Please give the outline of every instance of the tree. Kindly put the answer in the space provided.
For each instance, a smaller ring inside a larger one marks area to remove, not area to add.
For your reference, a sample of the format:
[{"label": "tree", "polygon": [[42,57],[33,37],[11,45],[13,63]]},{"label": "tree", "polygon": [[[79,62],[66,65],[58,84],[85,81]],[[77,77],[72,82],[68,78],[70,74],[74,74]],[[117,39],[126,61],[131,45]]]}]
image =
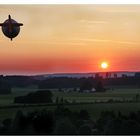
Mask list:
[{"label": "tree", "polygon": [[35,134],[46,134],[44,135],[48,134],[50,135],[51,133],[52,135],[53,127],[54,123],[53,116],[52,112],[47,111],[45,110],[41,110],[43,111],[39,111],[39,112],[35,114],[37,115],[33,117],[33,127],[35,131]]},{"label": "tree", "polygon": [[104,89],[101,79],[100,81],[98,81],[95,87],[96,91],[99,92],[104,92],[105,91],[105,87]]},{"label": "tree", "polygon": [[40,90],[38,91],[29,93],[25,96],[19,96],[15,97],[14,102],[17,103],[52,103],[52,92],[49,90]]},{"label": "tree", "polygon": [[77,131],[75,126],[73,125],[69,119],[64,118],[62,119],[57,121],[56,124],[54,131],[54,134],[59,135],[77,135]]},{"label": "tree", "polygon": [[60,102],[62,105],[64,102],[64,101],[63,97],[61,97]]},{"label": "tree", "polygon": [[91,135],[92,133],[92,131],[89,125],[87,124],[83,124],[85,125],[80,126],[79,130],[79,134],[82,135]]},{"label": "tree", "polygon": [[18,111],[17,112],[13,122],[13,130],[12,130],[14,134],[24,134],[24,133],[26,129],[25,130],[26,124],[26,118],[22,111],[20,110]]},{"label": "tree", "polygon": [[59,103],[59,99],[57,95],[55,102],[57,105]]},{"label": "tree", "polygon": [[137,102],[139,99],[139,94],[136,94],[135,98]]},{"label": "tree", "polygon": [[106,78],[109,78],[109,74],[110,73],[106,72]]},{"label": "tree", "polygon": [[0,94],[10,94],[11,92],[11,87],[8,83],[4,81],[0,81]]},{"label": "tree", "polygon": [[80,109],[79,117],[80,119],[87,120],[89,119],[89,114],[87,110],[83,109],[81,111]]},{"label": "tree", "polygon": [[91,90],[93,87],[93,85],[91,81],[89,80],[87,80],[81,85],[80,90],[80,91],[87,90]]},{"label": "tree", "polygon": [[114,78],[117,78],[117,73],[114,73]]}]

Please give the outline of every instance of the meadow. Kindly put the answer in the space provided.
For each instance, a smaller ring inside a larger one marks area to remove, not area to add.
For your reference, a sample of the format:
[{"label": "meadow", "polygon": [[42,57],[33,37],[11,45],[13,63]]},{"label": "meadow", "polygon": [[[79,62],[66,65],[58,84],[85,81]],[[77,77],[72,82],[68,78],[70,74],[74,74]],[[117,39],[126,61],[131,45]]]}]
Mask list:
[{"label": "meadow", "polygon": [[[123,113],[123,114],[127,114],[132,111],[136,112],[140,110],[140,102],[139,100],[135,102],[125,102],[131,100],[135,101],[136,95],[140,95],[140,89],[138,88],[132,88],[126,87],[128,88],[118,88],[104,92],[96,93],[88,93],[72,92],[74,91],[68,92],[60,92],[56,90],[52,90],[54,103],[57,97],[60,99],[63,98],[63,100],[67,100],[70,104],[64,104],[64,106],[74,111],[80,111],[81,109],[85,109],[89,112],[90,116],[94,119],[97,119],[102,111],[104,111],[110,110],[117,112],[119,111]],[[25,114],[32,111],[36,110],[45,109],[52,110],[56,108],[56,105],[49,105],[37,106],[39,105],[31,106],[22,105],[17,106],[13,103],[14,99],[14,97],[22,95],[25,95],[30,92],[35,91],[38,89],[35,87],[30,87],[28,88],[13,88],[12,90],[12,94],[6,95],[0,95],[0,120],[2,120],[6,118],[14,118],[15,115],[18,110],[22,110]],[[119,100],[123,102],[106,102],[109,100]]]}]

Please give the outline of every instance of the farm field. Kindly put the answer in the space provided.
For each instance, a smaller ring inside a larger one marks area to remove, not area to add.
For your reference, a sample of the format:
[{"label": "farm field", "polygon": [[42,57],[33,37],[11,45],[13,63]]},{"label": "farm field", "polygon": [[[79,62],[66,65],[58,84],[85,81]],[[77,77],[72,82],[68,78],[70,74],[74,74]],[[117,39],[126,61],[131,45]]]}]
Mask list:
[{"label": "farm field", "polygon": [[[132,99],[134,100],[137,94],[140,95],[140,89],[136,88],[121,88],[119,89],[109,90],[105,92],[99,93],[85,93],[71,92],[67,93],[55,91],[53,91],[54,96],[53,97],[54,102],[57,96],[60,100],[63,96],[64,101],[65,99],[70,102],[76,101],[75,102],[78,104],[72,104],[72,103],[64,105],[66,107],[74,111],[80,111],[81,109],[85,109],[89,112],[90,116],[94,119],[97,119],[102,111],[104,111],[111,110],[116,112],[120,111],[124,114],[127,114],[132,111],[139,111],[140,109],[140,102],[134,102],[114,103],[108,103],[110,102],[104,103],[93,103],[96,101],[106,101],[110,99],[127,100]],[[14,118],[15,115],[18,110],[22,110],[25,113],[30,112],[35,110],[44,109],[52,110],[56,108],[56,106],[55,105],[49,106],[45,105],[47,106],[36,106],[32,107],[28,106],[9,108],[0,108],[0,120],[2,120],[6,118]],[[13,101],[15,96],[25,95],[30,92],[35,91],[38,89],[36,88],[14,88],[11,95],[0,95],[0,107],[5,106],[12,106],[14,105]]]},{"label": "farm field", "polygon": [[[99,114],[103,111],[114,111],[116,114],[119,110],[122,114],[129,114],[129,112],[135,112],[140,111],[140,103],[100,103],[96,104],[92,103],[94,104],[76,104],[64,105],[64,107],[66,107],[73,111],[80,111],[82,109],[86,109],[89,113],[91,117],[91,118],[96,120],[101,115]],[[25,114],[29,112],[40,110],[46,109],[49,110],[53,110],[57,107],[55,106],[43,106],[39,107],[35,106],[36,107],[26,107],[10,108],[0,109],[0,120],[2,120],[6,118],[14,118],[16,113],[18,110],[22,110]]]},{"label": "farm field", "polygon": [[128,89],[130,88],[123,89],[125,88],[121,88],[119,89],[109,90],[105,92],[101,92],[89,93],[84,93],[74,92],[66,93],[58,92],[54,92],[54,100],[57,97],[62,98],[62,97],[67,100],[73,102],[71,101],[82,102],[87,102],[102,101],[106,101],[112,99],[116,100],[114,99],[126,100],[133,99],[131,100],[135,99],[135,98],[137,94],[140,95],[140,89],[136,88],[132,88]]}]

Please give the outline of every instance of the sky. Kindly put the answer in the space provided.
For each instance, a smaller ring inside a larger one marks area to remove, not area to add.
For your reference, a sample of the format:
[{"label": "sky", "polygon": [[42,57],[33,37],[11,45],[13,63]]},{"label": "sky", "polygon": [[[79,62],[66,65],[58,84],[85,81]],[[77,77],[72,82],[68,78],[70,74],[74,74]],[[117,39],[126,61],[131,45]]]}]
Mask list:
[{"label": "sky", "polygon": [[[0,74],[33,74],[56,73],[66,73],[111,71],[140,71],[140,54],[139,56],[140,48],[140,5],[98,5],[94,4],[86,5],[57,5],[0,5],[0,23],[4,22],[8,17],[9,13],[12,18],[20,23],[25,24],[21,27],[20,34],[10,42],[10,39],[5,37],[1,31],[0,34]],[[100,67],[100,63],[104,61],[108,62],[109,66],[108,69],[104,70]]]}]

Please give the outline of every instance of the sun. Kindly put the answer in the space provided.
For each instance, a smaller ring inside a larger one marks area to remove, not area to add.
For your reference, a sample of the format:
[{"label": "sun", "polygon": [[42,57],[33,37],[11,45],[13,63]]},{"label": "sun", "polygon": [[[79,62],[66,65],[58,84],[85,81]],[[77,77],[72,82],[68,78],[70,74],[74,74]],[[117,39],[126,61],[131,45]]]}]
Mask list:
[{"label": "sun", "polygon": [[101,65],[102,70],[103,69],[107,69],[108,67],[108,63],[106,62],[102,62]]}]

